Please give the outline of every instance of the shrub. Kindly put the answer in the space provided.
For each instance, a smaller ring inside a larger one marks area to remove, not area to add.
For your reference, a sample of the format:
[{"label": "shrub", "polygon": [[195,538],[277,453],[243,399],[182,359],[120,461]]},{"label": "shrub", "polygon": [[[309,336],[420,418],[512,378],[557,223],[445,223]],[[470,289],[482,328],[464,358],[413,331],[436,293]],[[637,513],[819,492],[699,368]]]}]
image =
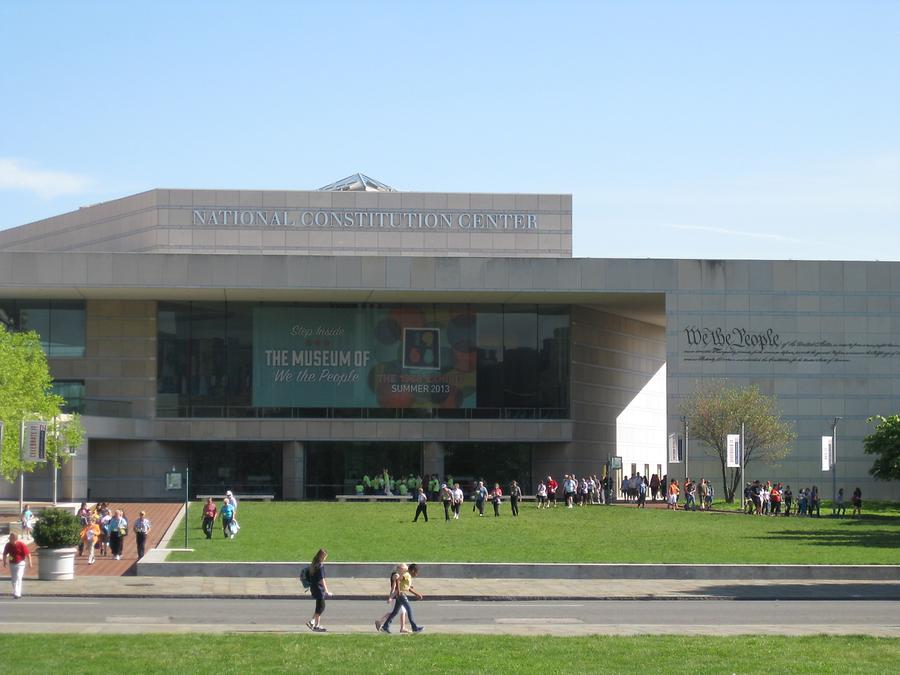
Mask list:
[{"label": "shrub", "polygon": [[79,519],[67,510],[51,508],[44,511],[32,530],[35,543],[40,547],[55,549],[77,546],[80,540],[81,525]]}]

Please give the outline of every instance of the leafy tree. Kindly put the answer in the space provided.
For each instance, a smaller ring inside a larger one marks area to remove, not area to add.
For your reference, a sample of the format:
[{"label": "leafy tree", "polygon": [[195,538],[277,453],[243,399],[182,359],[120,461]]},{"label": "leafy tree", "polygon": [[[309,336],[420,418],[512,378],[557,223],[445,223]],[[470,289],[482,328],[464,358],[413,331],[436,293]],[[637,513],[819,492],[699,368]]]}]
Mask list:
[{"label": "leafy tree", "polygon": [[864,453],[878,456],[873,466],[868,472],[877,479],[884,480],[900,480],[900,414],[896,414],[886,418],[880,415],[868,418],[867,423],[877,422],[874,432],[864,438]]},{"label": "leafy tree", "polygon": [[77,415],[63,415],[60,408],[66,403],[62,397],[51,392],[51,378],[45,354],[36,332],[10,332],[0,323],[0,419],[4,424],[4,434],[0,456],[0,475],[11,481],[16,479],[21,473],[33,471],[39,463],[23,462],[19,457],[21,422],[40,419],[48,421],[48,431],[45,448],[49,462],[58,466],[68,458],[65,448],[80,446],[84,438],[84,429]]},{"label": "leafy tree", "polygon": [[753,461],[775,462],[787,456],[796,437],[796,433],[790,424],[782,420],[775,398],[762,394],[757,386],[738,387],[732,386],[725,380],[717,380],[704,384],[682,404],[682,412],[688,420],[690,439],[699,440],[706,444],[706,454],[720,458],[725,499],[732,503],[736,492],[740,487],[741,469],[727,468],[727,435],[739,433],[743,421],[745,428],[743,462],[745,468]]}]

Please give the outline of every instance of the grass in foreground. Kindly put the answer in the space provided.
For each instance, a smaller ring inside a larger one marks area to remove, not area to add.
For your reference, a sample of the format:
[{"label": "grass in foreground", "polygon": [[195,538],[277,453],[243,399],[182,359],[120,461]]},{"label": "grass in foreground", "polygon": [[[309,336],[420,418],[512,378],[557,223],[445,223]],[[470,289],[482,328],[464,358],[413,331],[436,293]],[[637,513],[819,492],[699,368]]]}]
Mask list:
[{"label": "grass in foreground", "polygon": [[[731,513],[671,511],[620,506],[538,510],[531,504],[523,505],[519,519],[510,517],[508,504],[503,504],[501,518],[494,518],[489,506],[482,519],[472,512],[471,502],[465,503],[460,520],[445,522],[440,504],[430,506],[430,522],[411,523],[415,505],[391,503],[281,502],[266,503],[242,502],[237,513],[242,529],[234,540],[226,540],[217,524],[213,540],[206,540],[200,529],[200,504],[192,504],[189,521],[191,553],[171,553],[169,560],[226,561],[309,561],[320,546],[328,549],[330,561],[414,561],[673,563],[898,564],[900,545],[900,515],[890,512],[859,519],[756,517]],[[184,538],[179,532],[169,545],[182,547]]]},{"label": "grass in foreground", "polygon": [[243,673],[247,672],[382,673],[441,672],[464,673],[509,672],[562,673],[656,673],[863,673],[870,674],[895,672],[900,658],[900,640],[857,636],[767,637],[759,636],[716,637],[652,636],[624,637],[597,636],[572,638],[521,636],[428,635],[400,637],[349,635],[53,635],[2,635],[0,641],[3,653],[27,655],[16,669],[36,673]]}]

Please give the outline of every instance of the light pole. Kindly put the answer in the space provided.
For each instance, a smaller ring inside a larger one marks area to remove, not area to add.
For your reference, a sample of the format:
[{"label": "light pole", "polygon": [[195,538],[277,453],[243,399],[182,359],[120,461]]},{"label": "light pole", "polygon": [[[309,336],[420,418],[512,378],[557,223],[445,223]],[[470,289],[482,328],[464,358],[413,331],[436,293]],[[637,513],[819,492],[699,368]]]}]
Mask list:
[{"label": "light pole", "polygon": [[836,498],[837,494],[836,479],[836,465],[837,443],[837,436],[836,434],[838,422],[843,418],[840,417],[835,417],[832,426],[832,440],[831,463],[831,467],[833,487],[832,505],[833,515],[836,514]]},{"label": "light pole", "polygon": [[688,469],[688,459],[689,437],[689,427],[686,415],[681,417],[684,429],[684,458],[685,476],[685,480],[687,480],[689,476]]}]

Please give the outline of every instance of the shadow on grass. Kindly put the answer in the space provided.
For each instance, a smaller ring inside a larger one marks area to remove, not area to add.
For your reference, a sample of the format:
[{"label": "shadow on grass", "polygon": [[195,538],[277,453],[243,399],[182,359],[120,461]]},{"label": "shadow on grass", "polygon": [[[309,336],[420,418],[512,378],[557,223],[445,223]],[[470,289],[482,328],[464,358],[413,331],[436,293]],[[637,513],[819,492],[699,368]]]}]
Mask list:
[{"label": "shadow on grass", "polygon": [[[841,526],[838,530],[832,528],[817,530],[781,530],[758,538],[762,539],[786,541],[815,545],[859,547],[866,548],[893,549],[900,551],[900,518],[885,516],[871,516],[858,519],[844,519],[840,521]],[[898,555],[897,563],[900,563],[900,555]],[[829,523],[836,522],[828,518]]]},{"label": "shadow on grass", "polygon": [[699,587],[691,594],[702,594],[710,596],[739,600],[886,600],[895,601],[900,600],[900,583],[869,584],[850,582],[821,584],[797,582],[798,583],[781,583],[769,585],[723,584],[714,584]]}]

